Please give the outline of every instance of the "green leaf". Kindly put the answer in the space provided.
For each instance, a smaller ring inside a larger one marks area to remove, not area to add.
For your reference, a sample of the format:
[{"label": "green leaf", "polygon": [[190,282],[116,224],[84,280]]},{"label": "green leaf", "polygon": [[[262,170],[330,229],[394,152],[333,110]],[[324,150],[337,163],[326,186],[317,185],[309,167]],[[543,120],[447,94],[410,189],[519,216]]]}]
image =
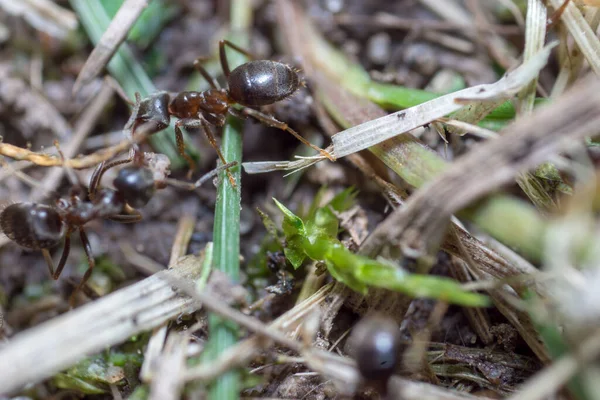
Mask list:
[{"label": "green leaf", "polygon": [[284,253],[286,257],[290,262],[295,269],[299,268],[305,260],[306,256],[304,249],[302,236],[296,235],[287,239],[286,247],[284,249]]},{"label": "green leaf", "polygon": [[62,389],[73,390],[85,394],[101,394],[109,392],[106,388],[102,388],[101,386],[91,382],[86,381],[80,378],[68,375],[69,374],[59,373],[53,377],[52,381],[58,388]]},{"label": "green leaf", "polygon": [[349,187],[336,195],[329,203],[329,204],[334,210],[338,212],[342,212],[347,210],[354,206],[356,201],[356,197],[358,194],[358,190],[353,187]]},{"label": "green leaf", "polygon": [[337,218],[329,208],[319,208],[316,212],[314,218],[306,222],[306,235],[312,243],[318,236],[323,236],[334,239],[337,237],[339,227],[339,223]]},{"label": "green leaf", "polygon": [[312,201],[309,207],[308,212],[304,215],[297,210],[299,215],[303,216],[307,220],[312,219],[317,211],[321,206],[323,202],[323,199],[327,192],[327,186],[323,185],[319,189],[313,197]]},{"label": "green leaf", "polygon": [[348,271],[344,269],[340,268],[330,261],[325,261],[329,272],[334,279],[342,283],[347,286],[351,289],[364,295],[366,295],[368,291],[368,286],[363,282],[355,278],[353,274]]},{"label": "green leaf", "polygon": [[303,221],[282,204],[274,198],[273,199],[278,207],[284,214],[284,220],[282,226],[283,231],[287,239],[288,239],[295,235],[305,236],[305,229]]},{"label": "green leaf", "polygon": [[53,379],[54,384],[59,388],[75,390],[87,394],[99,394],[107,392],[107,385],[112,384],[116,384],[124,379],[124,372],[122,368],[112,365],[112,363],[108,363],[106,357],[102,355],[98,355],[83,360],[65,372],[55,375]]},{"label": "green leaf", "polygon": [[268,214],[267,214],[257,207],[256,210],[258,213],[265,228],[269,234],[273,239],[278,241],[280,240],[279,233],[278,229],[275,223]]}]

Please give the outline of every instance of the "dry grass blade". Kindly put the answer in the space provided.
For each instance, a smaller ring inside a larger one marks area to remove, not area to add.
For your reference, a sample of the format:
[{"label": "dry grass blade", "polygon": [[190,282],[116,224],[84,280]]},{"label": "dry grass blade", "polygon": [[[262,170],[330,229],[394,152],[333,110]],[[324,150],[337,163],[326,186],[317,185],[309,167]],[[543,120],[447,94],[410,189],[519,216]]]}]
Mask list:
[{"label": "dry grass blade", "polygon": [[[481,340],[486,345],[492,344],[493,338],[490,328],[491,328],[490,319],[486,309],[478,308],[465,308],[463,312],[464,312],[471,326]],[[451,257],[450,270],[452,276],[459,281],[464,283],[474,281],[471,277],[467,263],[456,257]],[[475,264],[471,267],[475,270]],[[469,263],[474,264],[470,259]]]},{"label": "dry grass blade", "polygon": [[535,400],[547,398],[558,391],[575,373],[597,357],[600,352],[600,332],[596,330],[589,338],[582,342],[574,354],[567,355],[557,360],[550,366],[546,368],[537,374],[526,383],[519,392],[509,398],[509,400]]},{"label": "dry grass blade", "polygon": [[490,398],[481,396],[476,396],[454,390],[445,389],[441,387],[426,383],[408,380],[397,376],[393,376],[389,384],[389,388],[390,392],[395,394],[394,399],[401,400],[477,400],[490,400]]},{"label": "dry grass blade", "polygon": [[179,261],[176,268],[156,274],[142,281],[113,293],[89,304],[37,326],[14,337],[0,348],[0,393],[7,394],[29,384],[43,380],[64,369],[69,367],[86,356],[122,342],[133,335],[153,328],[183,313],[192,312],[198,308],[198,303],[187,297],[183,297],[174,292],[167,277],[184,280],[193,279],[199,275],[197,257],[191,256]]},{"label": "dry grass blade", "polygon": [[146,383],[150,383],[155,375],[159,365],[167,334],[167,324],[164,324],[153,331],[152,335],[149,340],[144,355],[144,360],[139,375],[141,380]]},{"label": "dry grass blade", "polygon": [[335,156],[339,158],[370,147],[399,134],[409,131],[460,109],[471,102],[493,101],[494,105],[489,110],[493,109],[498,101],[502,101],[510,98],[536,77],[540,70],[546,65],[550,52],[554,45],[549,45],[528,62],[516,69],[494,84],[480,85],[449,94],[411,108],[388,115],[348,129],[337,134],[332,137]]},{"label": "dry grass blade", "polygon": [[[526,23],[526,37],[524,53],[524,61],[529,59],[542,49],[546,35],[547,11],[545,4],[540,0],[528,0]],[[521,102],[520,107],[521,112],[532,112],[536,93],[537,77],[518,95]]]},{"label": "dry grass blade", "polygon": [[[193,380],[198,379],[207,380],[211,380],[230,369],[246,363],[254,356],[263,349],[268,341],[263,340],[263,337],[257,335],[236,344],[228,349],[209,365],[203,364],[188,369],[186,376],[186,380]],[[267,328],[279,329],[285,332],[290,332],[294,330],[306,315],[313,311],[315,307],[326,300],[334,284],[328,284],[320,289],[314,294],[293,308],[287,311],[270,324]]]},{"label": "dry grass blade", "polygon": [[[551,92],[551,97],[555,97],[563,93],[566,89],[579,75],[584,65],[585,58],[576,46],[572,46],[570,49],[566,49],[566,44],[561,47],[565,47],[564,51],[559,52],[561,67],[560,71],[557,77]],[[600,21],[600,8],[590,7],[585,11],[585,18],[593,31],[597,31]],[[565,29],[560,29],[559,34],[564,37],[560,40],[564,43],[568,43],[565,37],[567,33]]]},{"label": "dry grass blade", "polygon": [[[561,17],[562,20],[573,37],[579,48],[588,62],[591,68],[596,75],[600,75],[600,41],[574,2],[570,2],[566,7]],[[565,0],[549,0],[549,2],[555,9],[559,9],[563,4]]]},{"label": "dry grass blade", "polygon": [[81,70],[73,87],[73,94],[78,93],[81,87],[89,82],[98,75],[105,65],[109,62],[121,43],[125,40],[130,29],[148,4],[148,0],[125,0],[121,6],[105,32],[100,39]]},{"label": "dry grass blade", "polygon": [[[475,86],[443,96],[410,108],[363,123],[340,132],[332,136],[333,149],[332,153],[337,159],[346,156],[379,144],[393,137],[410,131],[472,104],[477,108],[476,119],[481,119],[505,100],[509,99],[536,78],[539,72],[546,64],[551,51],[557,44],[553,43],[547,46],[528,61],[495,83]],[[326,158],[320,157],[314,157],[303,160],[288,162],[284,161],[244,163],[244,167],[247,173],[261,173],[279,170],[297,170],[307,167]]]},{"label": "dry grass blade", "polygon": [[600,107],[600,81],[588,79],[554,103],[536,112],[529,118],[518,121],[505,130],[508,132],[498,139],[486,142],[458,161],[450,168],[412,196],[403,208],[394,212],[373,233],[362,246],[374,249],[390,243],[400,244],[403,249],[417,255],[424,255],[434,248],[442,237],[451,214],[491,191],[511,181],[522,170],[539,164],[558,152],[566,150],[577,144],[577,140],[596,133],[600,122],[600,115],[597,111]]},{"label": "dry grass blade", "polygon": [[172,331],[169,335],[160,358],[156,360],[158,367],[154,378],[151,382],[149,400],[176,400],[180,398],[184,383],[183,377],[183,373],[185,369],[186,353],[189,337],[186,333]]},{"label": "dry grass blade", "polygon": [[0,6],[7,12],[13,15],[23,16],[27,22],[37,29],[57,38],[64,38],[70,32],[77,28],[77,19],[74,13],[61,7],[51,0],[23,0],[19,1],[9,0],[0,0]]}]

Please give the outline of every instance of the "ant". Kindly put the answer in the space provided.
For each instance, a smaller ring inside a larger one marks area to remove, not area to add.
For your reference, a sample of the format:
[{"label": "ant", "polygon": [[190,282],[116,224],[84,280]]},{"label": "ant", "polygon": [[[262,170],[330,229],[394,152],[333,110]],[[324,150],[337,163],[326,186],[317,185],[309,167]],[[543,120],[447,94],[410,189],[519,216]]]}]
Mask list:
[{"label": "ant", "polygon": [[[321,155],[332,161],[336,160],[330,153],[312,144],[287,125],[271,116],[260,111],[259,107],[269,105],[292,96],[304,83],[298,76],[299,71],[285,64],[268,60],[256,60],[245,63],[230,71],[225,49],[226,45],[251,59],[255,58],[247,51],[226,40],[220,40],[219,45],[219,52],[221,67],[227,80],[227,89],[221,88],[200,63],[200,59],[195,59],[194,66],[207,81],[211,88],[204,91],[184,91],[176,94],[172,97],[166,92],[159,92],[141,101],[139,94],[136,94],[136,102],[132,116],[126,125],[126,129],[132,128],[132,133],[140,123],[153,123],[156,131],[167,128],[171,116],[179,119],[175,125],[176,140],[178,151],[186,160],[192,169],[194,162],[185,152],[185,145],[181,128],[202,128],[222,163],[227,164],[216,142],[210,126],[223,127],[227,113],[242,118],[252,117],[265,124],[288,132],[306,145],[320,152]],[[226,169],[229,180],[235,188],[235,181],[228,169]],[[233,108],[236,104],[241,106],[241,109]]]},{"label": "ant", "polygon": [[[78,231],[89,265],[81,281],[69,298],[69,304],[73,307],[76,294],[82,289],[89,278],[95,265],[90,243],[84,229],[85,224],[95,219],[106,218],[124,223],[140,222],[142,215],[135,209],[145,205],[153,195],[157,187],[152,170],[142,165],[134,165],[121,169],[113,182],[116,189],[98,188],[101,177],[108,169],[125,162],[115,161],[108,164],[102,163],[95,170],[90,181],[89,194],[89,202],[82,198],[81,188],[79,184],[74,185],[68,197],[58,199],[55,206],[28,202],[17,203],[9,205],[0,212],[0,230],[11,240],[22,247],[41,251],[48,266],[50,274],[54,280],[58,279],[66,263],[70,250],[71,236],[74,231]],[[61,257],[56,269],[49,250],[58,245],[64,236],[65,240]]]},{"label": "ant", "polygon": [[[142,214],[137,210],[147,204],[158,189],[164,188],[167,183],[190,190],[194,190],[223,169],[238,165],[234,162],[224,165],[206,174],[194,184],[184,183],[167,178],[168,168],[160,168],[156,165],[161,163],[160,157],[155,155],[145,155],[133,150],[128,159],[100,163],[93,172],[90,181],[88,192],[89,201],[83,200],[80,183],[74,184],[68,197],[58,199],[55,206],[26,202],[12,204],[0,211],[0,232],[4,233],[10,240],[23,247],[41,251],[49,269],[50,274],[54,280],[59,278],[63,270],[70,251],[71,236],[74,231],[78,231],[89,265],[81,281],[70,296],[69,303],[72,308],[77,293],[83,289],[95,266],[90,243],[84,229],[84,225],[92,220],[104,218],[123,223],[136,223],[142,219]],[[119,170],[113,184],[116,190],[105,188],[99,189],[100,182],[105,172],[114,167],[127,163],[134,163]],[[58,266],[55,268],[49,249],[58,246],[64,236],[64,246]],[[70,179],[75,182],[75,178]]]}]

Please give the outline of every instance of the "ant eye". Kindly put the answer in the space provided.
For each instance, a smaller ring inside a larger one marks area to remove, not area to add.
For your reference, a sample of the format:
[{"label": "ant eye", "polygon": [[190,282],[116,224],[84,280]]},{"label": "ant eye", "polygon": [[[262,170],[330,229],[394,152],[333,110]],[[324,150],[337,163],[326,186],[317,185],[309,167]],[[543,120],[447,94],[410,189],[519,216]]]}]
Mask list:
[{"label": "ant eye", "polygon": [[396,323],[390,319],[378,316],[363,318],[356,326],[353,330],[351,338],[352,347],[354,351],[354,355],[357,362],[359,371],[366,380],[387,381],[394,371],[397,365],[400,356],[399,351],[399,329]]},{"label": "ant eye", "polygon": [[64,210],[68,208],[69,204],[67,200],[62,198],[61,198],[56,201],[56,203],[57,207],[62,210]]}]

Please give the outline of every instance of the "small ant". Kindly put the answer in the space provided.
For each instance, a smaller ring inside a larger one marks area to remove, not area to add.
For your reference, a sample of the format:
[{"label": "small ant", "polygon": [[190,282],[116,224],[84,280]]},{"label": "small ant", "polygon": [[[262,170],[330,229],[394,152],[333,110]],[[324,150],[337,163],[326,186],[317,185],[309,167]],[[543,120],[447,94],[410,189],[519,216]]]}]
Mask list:
[{"label": "small ant", "polygon": [[[104,218],[123,223],[134,223],[142,220],[142,215],[137,209],[146,205],[158,189],[164,188],[167,183],[190,190],[194,190],[222,170],[238,164],[234,162],[224,165],[206,174],[194,184],[181,182],[167,178],[168,168],[158,166],[161,162],[160,155],[144,154],[132,151],[128,159],[100,163],[93,172],[90,181],[88,192],[89,201],[82,200],[81,184],[74,184],[69,197],[58,199],[55,206],[26,202],[12,204],[0,211],[0,232],[4,233],[8,238],[20,246],[34,250],[41,250],[53,279],[58,279],[63,270],[70,251],[71,234],[77,229],[89,264],[81,281],[70,296],[69,303],[73,307],[76,294],[83,289],[95,266],[90,244],[83,226],[92,220]],[[116,190],[104,188],[99,189],[100,182],[104,173],[113,167],[128,163],[133,163],[119,170],[113,184]],[[59,264],[55,269],[49,250],[59,244],[64,236],[65,241]]]},{"label": "small ant", "polygon": [[[153,123],[156,131],[167,128],[171,116],[179,119],[174,126],[178,151],[192,167],[195,163],[185,152],[185,146],[181,128],[202,128],[222,163],[227,164],[218,146],[210,126],[223,127],[227,113],[241,118],[252,117],[265,124],[288,132],[305,144],[318,151],[330,160],[335,161],[334,157],[328,152],[314,145],[305,139],[283,122],[279,121],[273,117],[258,110],[259,107],[272,104],[292,96],[305,83],[298,77],[298,71],[285,64],[268,60],[256,60],[245,63],[230,71],[225,49],[226,45],[251,59],[255,58],[250,53],[226,40],[221,40],[219,44],[219,53],[222,71],[227,79],[227,89],[219,88],[216,82],[202,66],[198,58],[193,65],[212,87],[205,91],[183,91],[171,97],[167,92],[160,92],[140,101],[139,94],[136,94],[136,102],[132,116],[125,128],[134,130],[141,123]],[[227,168],[227,174],[231,183],[235,188],[235,180]],[[238,110],[232,106],[236,104],[243,107]]]},{"label": "small ant", "polygon": [[[88,280],[95,265],[90,243],[84,229],[85,224],[95,219],[106,218],[124,223],[139,222],[143,216],[132,207],[138,208],[144,206],[154,194],[156,186],[152,170],[144,166],[136,165],[122,168],[113,182],[116,190],[104,188],[98,189],[100,180],[105,171],[125,161],[115,161],[108,164],[102,163],[95,170],[90,181],[89,195],[90,201],[84,200],[81,195],[81,186],[78,184],[72,188],[70,196],[58,199],[55,206],[28,202],[17,203],[9,205],[0,212],[0,230],[11,240],[23,247],[35,250],[41,250],[53,279],[58,279],[66,263],[70,250],[71,234],[76,230],[78,231],[89,265],[81,281],[69,298],[69,305],[74,306],[75,296]],[[61,257],[56,269],[49,250],[58,245],[64,236],[65,240]]]}]

